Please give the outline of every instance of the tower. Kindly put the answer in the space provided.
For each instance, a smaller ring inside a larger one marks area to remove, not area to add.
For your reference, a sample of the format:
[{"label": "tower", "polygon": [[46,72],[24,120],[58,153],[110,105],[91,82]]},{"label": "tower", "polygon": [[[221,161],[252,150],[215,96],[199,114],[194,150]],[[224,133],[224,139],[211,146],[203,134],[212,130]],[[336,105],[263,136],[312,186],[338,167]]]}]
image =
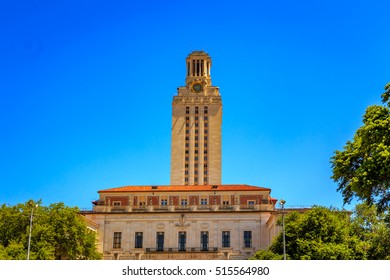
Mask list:
[{"label": "tower", "polygon": [[173,97],[172,108],[172,131],[171,164],[171,185],[217,185],[221,184],[221,135],[222,113],[222,101],[218,87],[212,86],[211,79],[211,57],[203,51],[193,51],[186,59],[186,85],[178,88],[178,94]]}]

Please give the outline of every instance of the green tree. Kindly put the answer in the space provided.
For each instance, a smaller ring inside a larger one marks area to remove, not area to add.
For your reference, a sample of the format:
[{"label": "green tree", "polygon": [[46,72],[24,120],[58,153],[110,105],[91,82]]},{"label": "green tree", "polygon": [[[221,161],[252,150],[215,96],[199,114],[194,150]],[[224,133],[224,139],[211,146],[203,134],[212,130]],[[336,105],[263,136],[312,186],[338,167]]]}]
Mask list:
[{"label": "green tree", "polygon": [[79,212],[78,208],[67,207],[62,203],[56,203],[49,206],[40,206],[35,209],[34,204],[40,204],[40,202],[30,201],[24,204],[20,204],[13,206],[2,205],[0,208],[0,259],[26,259],[28,241],[31,207],[34,207],[33,223],[31,238],[30,259],[52,260],[53,259],[100,259],[101,255],[96,251],[96,238],[95,233],[89,230],[86,225],[84,218],[78,214]]},{"label": "green tree", "polygon": [[[288,214],[285,219],[286,253],[287,259],[302,260],[306,259],[319,260],[327,260],[356,259],[357,254],[362,255],[360,247],[360,240],[356,237],[351,236],[350,231],[350,226],[349,213],[344,211],[338,211],[318,206],[316,206],[304,213],[300,213],[295,211]],[[254,255],[254,259],[279,259],[283,254],[283,239],[281,232],[266,251],[270,252],[259,252]]]},{"label": "green tree", "polygon": [[386,259],[390,259],[390,226],[388,222],[388,214],[384,213],[378,213],[374,205],[360,204],[357,205],[351,218],[351,224],[352,234],[359,237],[362,242],[362,249],[366,258],[375,260]]},{"label": "green tree", "polygon": [[337,150],[331,160],[333,175],[331,178],[338,183],[338,190],[343,194],[344,203],[350,203],[353,198],[357,198],[370,205],[375,204],[380,212],[386,211],[390,205],[390,102],[390,82],[385,87],[385,91],[382,95],[383,106],[374,105],[367,108],[363,118],[363,124],[356,132],[353,139],[347,142],[342,151]]}]

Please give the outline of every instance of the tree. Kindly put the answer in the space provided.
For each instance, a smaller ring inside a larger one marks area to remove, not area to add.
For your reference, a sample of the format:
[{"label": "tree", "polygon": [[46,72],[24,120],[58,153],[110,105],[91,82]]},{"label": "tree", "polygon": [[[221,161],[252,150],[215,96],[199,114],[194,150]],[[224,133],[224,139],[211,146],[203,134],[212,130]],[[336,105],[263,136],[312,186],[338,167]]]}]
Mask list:
[{"label": "tree", "polygon": [[363,117],[363,124],[355,133],[353,140],[347,142],[342,151],[336,150],[334,155],[331,160],[333,175],[331,178],[338,183],[338,190],[343,194],[344,204],[351,202],[353,198],[357,198],[370,205],[375,204],[379,212],[388,211],[390,204],[390,82],[385,87],[385,92],[381,95],[384,106],[380,106],[376,105],[368,107]]},{"label": "tree", "polygon": [[379,260],[384,259],[390,259],[390,225],[388,221],[389,216],[384,213],[378,213],[375,206],[364,204],[357,205],[351,218],[351,224],[352,234],[359,237],[362,242],[364,255],[367,259]]},{"label": "tree", "polygon": [[[350,221],[348,212],[329,209],[324,207],[316,206],[304,213],[294,212],[289,213],[285,219],[286,251],[287,259],[302,260],[306,259],[319,260],[335,260],[356,259],[356,255],[361,255],[359,246],[361,242],[357,237],[351,236],[350,231]],[[259,252],[255,254],[254,259],[281,259],[283,252],[283,242],[282,233],[280,233],[273,242],[266,252]]]},{"label": "tree", "polygon": [[[361,204],[356,206],[352,213],[318,206],[316,206],[304,213],[294,212],[288,213],[285,219],[286,249],[287,258],[297,260],[307,259],[320,260],[341,260],[354,259],[358,260],[367,259],[375,260],[390,259],[390,231],[389,216],[384,213],[378,213],[374,205],[370,206],[366,204]],[[283,241],[282,232],[280,232],[268,249],[259,251],[250,259],[273,260],[283,259]]]},{"label": "tree", "polygon": [[[30,259],[50,260],[55,259],[100,259],[101,255],[96,251],[96,234],[88,229],[83,218],[79,214],[78,208],[67,207],[62,203],[55,203],[47,207],[41,206],[34,208],[33,223],[31,238]],[[24,204],[20,204],[13,206],[6,206],[5,204],[0,207],[0,259],[26,259],[29,230],[31,206],[41,202],[30,201]]]}]

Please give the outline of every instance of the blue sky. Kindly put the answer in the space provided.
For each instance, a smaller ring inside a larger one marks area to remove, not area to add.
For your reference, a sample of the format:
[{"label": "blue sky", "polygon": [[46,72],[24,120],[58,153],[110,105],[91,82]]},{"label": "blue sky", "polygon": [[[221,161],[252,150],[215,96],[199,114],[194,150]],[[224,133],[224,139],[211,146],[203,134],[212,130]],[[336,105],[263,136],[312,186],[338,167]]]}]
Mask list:
[{"label": "blue sky", "polygon": [[390,82],[390,24],[388,18],[390,1],[308,1],[304,0],[280,1],[15,1],[0,2],[0,203],[14,204],[32,199],[42,199],[44,204],[62,201],[71,206],[89,209],[99,190],[127,185],[168,185],[170,172],[171,102],[178,86],[183,86],[185,79],[185,57],[194,50],[205,50],[213,59],[212,83],[220,87],[223,103],[223,128],[222,179],[224,184],[248,184],[271,188],[273,197],[284,198],[289,206],[320,205],[342,207],[342,198],[331,178],[330,157],[350,139],[361,124],[361,118],[367,106],[380,103],[380,96],[386,83]]}]

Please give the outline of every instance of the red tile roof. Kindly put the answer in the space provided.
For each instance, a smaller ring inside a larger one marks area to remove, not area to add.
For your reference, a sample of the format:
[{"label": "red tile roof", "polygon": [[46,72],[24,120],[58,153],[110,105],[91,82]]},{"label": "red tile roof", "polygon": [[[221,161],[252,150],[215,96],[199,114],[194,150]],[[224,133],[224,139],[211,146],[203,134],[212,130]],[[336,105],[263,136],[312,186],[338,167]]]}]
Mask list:
[{"label": "red tile roof", "polygon": [[98,193],[123,192],[168,192],[175,191],[173,192],[184,191],[243,191],[270,191],[270,189],[261,187],[246,185],[202,185],[196,186],[198,185],[191,185],[187,186],[179,185],[181,186],[176,185],[160,186],[161,185],[155,186],[149,185],[147,186],[127,186],[121,187],[102,190],[98,191]]}]

